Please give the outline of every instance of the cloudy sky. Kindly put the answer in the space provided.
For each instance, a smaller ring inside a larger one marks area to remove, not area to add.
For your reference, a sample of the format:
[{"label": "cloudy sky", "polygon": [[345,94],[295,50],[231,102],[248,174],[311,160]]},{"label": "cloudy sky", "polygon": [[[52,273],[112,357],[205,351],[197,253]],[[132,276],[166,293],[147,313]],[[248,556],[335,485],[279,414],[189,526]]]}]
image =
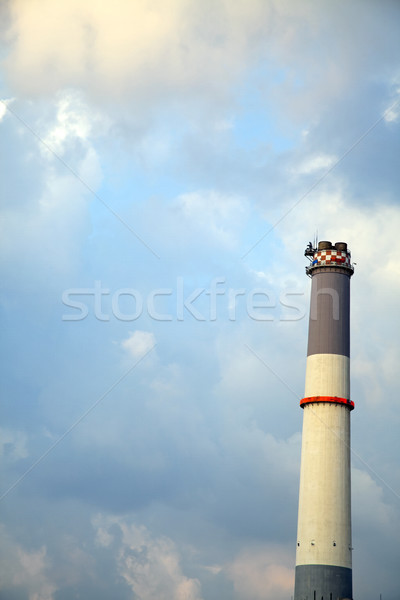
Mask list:
[{"label": "cloudy sky", "polygon": [[357,268],[352,282],[352,449],[354,598],[398,600],[400,501],[398,368],[399,363],[400,221],[399,143],[400,113],[400,3],[391,1],[149,0],[2,0],[1,5],[1,130],[2,382],[1,443],[2,454],[0,599],[8,600],[289,600],[293,592],[301,432],[310,281],[305,275],[304,247],[313,238],[347,241]]}]

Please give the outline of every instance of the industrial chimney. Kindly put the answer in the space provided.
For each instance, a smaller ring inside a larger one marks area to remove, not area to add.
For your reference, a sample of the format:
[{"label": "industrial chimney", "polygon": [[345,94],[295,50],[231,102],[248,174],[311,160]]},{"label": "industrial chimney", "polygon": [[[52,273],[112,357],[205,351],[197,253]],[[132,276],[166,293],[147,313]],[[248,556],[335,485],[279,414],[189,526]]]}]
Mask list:
[{"label": "industrial chimney", "polygon": [[335,600],[352,598],[351,488],[350,477],[350,413],[355,406],[350,397],[350,279],[354,272],[346,242],[338,242],[333,245],[328,241],[321,241],[315,249],[310,242],[305,252],[310,261],[306,271],[312,281],[305,390],[305,396],[300,403],[303,410],[303,425],[302,442],[294,600]]}]

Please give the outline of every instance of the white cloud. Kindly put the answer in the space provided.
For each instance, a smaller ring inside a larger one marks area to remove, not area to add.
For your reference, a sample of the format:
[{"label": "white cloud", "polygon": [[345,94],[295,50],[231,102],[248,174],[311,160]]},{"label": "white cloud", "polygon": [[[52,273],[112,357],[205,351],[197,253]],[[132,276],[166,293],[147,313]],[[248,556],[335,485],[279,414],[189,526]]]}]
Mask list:
[{"label": "white cloud", "polygon": [[[44,130],[42,134],[43,144],[39,143],[38,148],[45,158],[48,165],[58,166],[59,156],[65,161],[66,165],[60,165],[65,174],[69,174],[68,166],[73,169],[83,181],[82,190],[86,187],[95,190],[100,184],[102,176],[98,155],[93,145],[93,138],[107,131],[109,120],[84,102],[82,96],[76,92],[68,90],[59,93],[55,106],[56,113],[54,119],[46,126],[38,119],[37,124],[38,132]],[[75,149],[77,141],[81,145],[77,153]],[[65,157],[65,153],[69,150],[70,156]]]},{"label": "white cloud", "polygon": [[14,100],[13,98],[9,99],[2,98],[1,100],[0,98],[0,123],[2,120],[7,112],[7,106]]},{"label": "white cloud", "polygon": [[106,517],[99,515],[92,520],[97,532],[97,540],[100,545],[108,547],[114,539],[115,526],[119,529],[122,535],[116,558],[119,572],[131,588],[138,600],[198,600],[202,599],[200,584],[197,579],[188,577],[183,574],[181,564],[181,558],[172,540],[166,537],[153,537],[149,531],[143,526],[136,526],[119,517]]},{"label": "white cloud", "polygon": [[47,548],[44,546],[36,550],[26,549],[16,542],[8,535],[3,526],[0,526],[2,537],[2,557],[0,569],[0,574],[2,585],[2,589],[12,588],[14,586],[20,586],[26,589],[30,600],[54,600],[54,594],[57,588],[50,576],[51,566],[47,554]]},{"label": "white cloud", "polygon": [[48,144],[55,150],[60,151],[63,143],[68,136],[85,140],[87,139],[91,128],[91,124],[85,109],[77,94],[68,93],[64,93],[56,104],[57,112],[56,121],[44,140]]},{"label": "white cloud", "polygon": [[293,554],[278,546],[267,546],[245,549],[235,558],[233,562],[224,568],[228,577],[234,582],[235,597],[250,600],[285,600],[293,594],[294,582]]},{"label": "white cloud", "polygon": [[[357,331],[355,335],[362,338],[357,340],[357,353],[352,360],[352,375],[354,379],[358,384],[362,392],[361,399],[371,411],[380,409],[387,406],[387,398],[391,396],[391,389],[394,396],[396,393],[396,383],[398,375],[398,366],[400,362],[400,349],[395,339],[398,329],[398,318],[394,312],[392,324],[394,331],[390,335],[385,326],[384,331],[380,332],[378,327],[370,328],[369,336],[374,340],[372,349],[364,345],[364,336]],[[374,352],[373,348],[380,349]],[[382,343],[386,338],[386,344]]]},{"label": "white cloud", "polygon": [[214,575],[218,575],[223,569],[223,566],[219,565],[206,565],[208,566],[203,566],[203,569],[209,572]]},{"label": "white cloud", "polygon": [[221,194],[214,190],[200,191],[183,194],[176,199],[175,205],[181,219],[186,221],[185,225],[193,230],[205,235],[210,236],[220,244],[230,247],[234,246],[237,242],[237,237],[239,232],[244,225],[248,212],[248,206],[246,200],[240,197]]},{"label": "white cloud", "polygon": [[82,197],[82,186],[74,177],[68,174],[57,177],[54,173],[49,173],[46,185],[37,202],[33,199],[28,210],[17,206],[4,214],[2,229],[2,253],[5,260],[14,265],[14,269],[23,269],[29,277],[33,270],[39,278],[44,269],[43,279],[49,283],[49,269],[54,274],[67,271],[75,264],[78,259],[80,248],[78,241],[87,231],[87,204]]},{"label": "white cloud", "polygon": [[83,5],[77,0],[66,3],[49,0],[33,1],[28,4],[22,0],[14,0],[11,7],[12,24],[10,37],[13,41],[11,53],[6,63],[10,77],[19,88],[31,94],[55,91],[63,87],[80,86],[99,96],[118,98],[125,94],[145,99],[161,88],[166,96],[171,90],[190,89],[199,92],[199,83],[208,82],[211,87],[220,88],[223,73],[227,79],[240,68],[248,41],[247,35],[256,27],[256,17],[262,10],[259,2],[252,3],[251,9],[214,6],[213,19],[209,19],[209,12],[184,0],[174,0],[168,3],[157,2],[151,7],[145,2],[131,2],[120,0],[117,7],[89,0]]},{"label": "white cloud", "polygon": [[369,473],[353,466],[352,471],[352,495],[353,511],[359,524],[359,529],[364,533],[369,530],[384,532],[387,537],[394,537],[394,532],[398,529],[394,526],[400,519],[400,515],[396,509],[385,501],[384,496],[384,490],[381,483],[378,484]]},{"label": "white cloud", "polygon": [[197,190],[178,195],[170,202],[166,202],[164,198],[153,197],[148,200],[144,209],[144,215],[146,223],[146,240],[172,261],[177,269],[177,276],[184,274],[181,269],[187,269],[190,261],[190,270],[193,274],[194,265],[193,260],[198,259],[200,270],[202,264],[206,269],[209,260],[215,260],[216,252],[228,252],[235,248],[238,253],[238,245],[245,229],[250,213],[249,203],[245,197],[235,193],[225,193],[211,187],[211,189]]},{"label": "white cloud", "polygon": [[302,175],[306,175],[314,173],[323,170],[327,170],[337,161],[337,157],[321,154],[320,155],[312,156],[307,158],[296,167],[293,170],[293,172]]},{"label": "white cloud", "polygon": [[[26,120],[40,139],[36,137],[25,127],[16,128],[17,120],[11,115],[5,134],[9,148],[18,147],[10,166],[12,172],[4,173],[4,177],[10,178],[10,194],[2,212],[2,225],[1,248],[4,262],[13,265],[13,272],[25,272],[28,280],[33,272],[48,285],[56,279],[53,275],[65,273],[77,266],[83,241],[88,233],[89,221],[89,201],[97,202],[89,190],[96,190],[102,178],[99,157],[90,140],[91,133],[97,122],[97,113],[90,111],[79,95],[66,92],[59,95],[55,108],[55,114],[45,119],[41,111],[36,114],[28,104],[13,106],[17,113],[29,110]],[[46,144],[66,161],[67,167],[47,148]],[[20,183],[15,173],[24,173]],[[49,278],[49,270],[53,276]]]},{"label": "white cloud", "polygon": [[130,333],[129,337],[121,343],[122,348],[126,351],[131,358],[137,359],[145,355],[150,349],[154,347],[156,342],[154,334],[146,331],[137,330]]},{"label": "white cloud", "polygon": [[0,451],[0,455],[4,461],[9,460],[15,461],[28,456],[27,443],[27,437],[25,433],[20,431],[0,428],[0,436],[1,442]]},{"label": "white cloud", "polygon": [[395,93],[397,98],[391,102],[387,108],[384,113],[384,118],[387,123],[396,122],[399,120],[400,110],[399,106],[400,104],[400,88],[398,85],[398,81],[399,77],[397,77]]},{"label": "white cloud", "polygon": [[[286,110],[314,117],[316,105],[323,107],[326,98],[335,99],[363,72],[365,63],[375,65],[378,56],[391,57],[387,47],[393,34],[388,30],[384,44],[371,44],[369,40],[379,26],[385,28],[390,11],[385,15],[371,4],[361,19],[352,18],[353,11],[364,7],[357,3],[350,9],[334,5],[321,7],[317,2],[301,3],[254,0],[247,2],[192,3],[187,0],[156,1],[150,5],[143,1],[119,0],[116,6],[89,0],[83,4],[77,0],[66,2],[50,0],[14,0],[10,5],[10,26],[6,38],[10,45],[10,51],[4,62],[9,80],[16,89],[31,96],[49,94],[65,88],[80,88],[100,104],[105,105],[111,100],[127,107],[138,106],[145,112],[154,105],[164,105],[171,97],[189,100],[191,104],[205,102],[214,109],[231,98],[231,86],[244,71],[261,57],[265,65],[283,66],[285,76],[281,84],[268,86],[267,94]],[[340,32],[340,36],[328,34],[336,29]]]}]

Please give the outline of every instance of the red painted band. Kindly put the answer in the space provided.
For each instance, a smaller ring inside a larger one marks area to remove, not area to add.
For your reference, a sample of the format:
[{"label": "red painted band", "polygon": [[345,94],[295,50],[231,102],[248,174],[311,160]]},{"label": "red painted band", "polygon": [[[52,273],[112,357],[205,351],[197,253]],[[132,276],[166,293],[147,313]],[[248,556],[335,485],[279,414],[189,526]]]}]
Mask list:
[{"label": "red painted band", "polygon": [[312,403],[323,402],[328,403],[343,404],[347,406],[351,410],[353,410],[355,406],[353,401],[344,398],[327,396],[316,396],[312,397],[308,397],[304,398],[300,401],[300,405],[302,408],[307,404]]}]

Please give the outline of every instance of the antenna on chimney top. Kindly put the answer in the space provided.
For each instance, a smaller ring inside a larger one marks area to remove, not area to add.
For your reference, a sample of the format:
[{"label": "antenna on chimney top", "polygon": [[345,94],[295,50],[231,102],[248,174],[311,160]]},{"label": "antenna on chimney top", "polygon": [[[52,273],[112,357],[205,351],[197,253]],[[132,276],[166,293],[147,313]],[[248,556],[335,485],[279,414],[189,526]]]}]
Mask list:
[{"label": "antenna on chimney top", "polygon": [[318,245],[318,230],[316,230],[314,236],[314,249],[317,249]]}]

